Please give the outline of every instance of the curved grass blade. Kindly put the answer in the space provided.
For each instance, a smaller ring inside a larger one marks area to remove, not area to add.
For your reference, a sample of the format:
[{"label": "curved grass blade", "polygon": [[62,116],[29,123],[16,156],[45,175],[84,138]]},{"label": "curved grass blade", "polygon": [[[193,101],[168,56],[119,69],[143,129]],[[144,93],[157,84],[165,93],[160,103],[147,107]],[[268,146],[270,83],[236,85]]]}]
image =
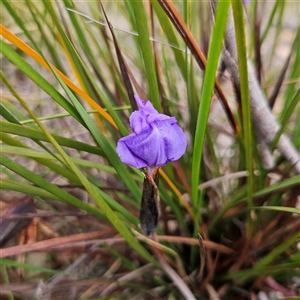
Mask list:
[{"label": "curved grass blade", "polygon": [[[58,104],[62,106],[65,110],[81,123],[83,122],[80,117],[74,108],[55,88],[35,70],[19,55],[10,47],[2,40],[0,40],[0,50],[8,60],[9,60],[21,70],[25,74],[54,99],[56,100]],[[0,26],[0,34],[1,32],[1,25]]]},{"label": "curved grass blade", "polygon": [[[99,194],[105,199],[108,204],[114,208],[119,211],[132,222],[132,223],[137,225],[137,219],[130,214],[127,210],[120,205],[110,197],[104,193],[102,191],[98,190]],[[6,84],[10,87],[11,91],[13,94],[32,117],[38,124],[45,134],[49,137],[49,134],[39,121],[38,121],[34,115],[28,108],[25,103],[22,99],[17,93],[10,85],[7,81],[5,77],[3,78],[2,78]],[[76,179],[74,183],[82,183],[78,179],[75,174],[67,170],[68,174],[66,175],[72,176]],[[56,158],[60,160],[61,162],[65,162],[63,161],[65,160],[62,155],[61,157],[56,156]],[[67,172],[62,168],[61,167],[62,170],[61,175],[63,175]],[[88,117],[89,119],[89,115],[87,115]],[[69,89],[68,92],[70,92]],[[42,159],[37,159],[40,160]],[[46,163],[47,165],[47,160]],[[49,161],[48,164],[49,166]]]},{"label": "curved grass blade", "polygon": [[[109,205],[101,195],[98,190],[84,175],[77,167],[74,163],[53,137],[46,129],[41,122],[37,120],[35,116],[21,97],[17,97],[18,100],[23,107],[34,120],[39,127],[41,131],[45,134],[53,146],[61,156],[64,162],[77,177],[88,192],[111,223],[125,239],[132,248],[144,258],[148,261],[156,265],[156,262],[150,254],[146,250],[136,239],[124,224],[119,218],[115,212],[113,212]],[[64,83],[54,71],[54,73],[62,85],[66,92],[81,115],[86,123],[90,126],[92,131],[98,130],[97,126],[92,121],[79,102]],[[136,186],[135,182],[129,176],[129,180]],[[117,161],[117,163],[124,168],[120,161]],[[7,162],[9,159],[5,157],[4,160]],[[107,141],[104,136],[102,140]],[[113,151],[116,156],[117,154]]]},{"label": "curved grass blade", "polygon": [[171,48],[174,54],[175,59],[181,73],[185,81],[187,82],[187,73],[185,59],[183,54],[180,48],[180,46],[170,22],[171,21],[167,18],[162,9],[157,1],[151,1],[151,3],[155,11],[156,15],[163,30],[168,40],[169,44],[173,46],[172,48]]},{"label": "curved grass blade", "polygon": [[116,152],[115,148],[99,129],[97,127],[80,103],[61,79],[57,76],[58,80],[73,103],[77,110],[80,114],[96,141],[101,147],[106,155],[107,158],[115,169],[126,185],[139,202],[141,198],[141,192],[139,188],[136,183],[129,174],[122,162],[120,160]]},{"label": "curved grass blade", "polygon": [[[16,142],[8,145],[2,145],[1,148],[1,152],[3,153],[24,156],[34,158],[41,158],[45,160],[56,160],[53,156],[48,153],[31,149],[26,147],[27,146],[23,144],[17,140],[14,141]],[[71,157],[72,161],[78,165],[105,171],[112,174],[117,174],[114,168],[93,161],[89,161],[87,160],[74,157]]]},{"label": "curved grass blade", "polygon": [[74,273],[70,273],[62,271],[55,270],[47,268],[37,266],[24,263],[21,263],[13,260],[2,258],[0,258],[0,265],[5,266],[17,268],[20,268],[33,271],[37,271],[43,273],[59,274],[68,275],[74,275]]},{"label": "curved grass blade", "polygon": [[[3,121],[0,120],[0,132],[14,134],[19,136],[26,137],[39,140],[41,141],[50,142],[45,134],[38,130],[23,126]],[[105,155],[101,148],[87,144],[57,135],[53,133],[53,136],[58,142],[61,146],[63,146],[90,153],[105,157]],[[0,135],[0,140],[4,140],[7,136]]]},{"label": "curved grass blade", "polygon": [[[84,77],[87,77],[95,91],[97,93],[107,109],[109,113],[105,112],[102,107],[89,97],[89,99],[84,98],[92,107],[97,109],[101,115],[107,119],[107,116],[113,122],[109,122],[118,129],[125,136],[128,132],[123,122],[117,113],[112,108],[112,104],[103,93],[100,89],[86,64],[83,61],[68,37],[57,17],[56,13],[53,8],[50,2],[44,2],[46,8],[55,23],[56,27],[57,28],[65,46],[66,46],[68,55],[75,65],[74,64],[73,70],[77,72],[84,71]],[[57,69],[45,61],[48,67],[57,73],[61,79],[64,79],[60,75]],[[65,83],[72,89],[66,82]],[[105,116],[102,114],[105,113]]]},{"label": "curved grass blade", "polygon": [[285,112],[281,117],[281,127],[279,131],[277,132],[272,144],[273,148],[275,148],[281,136],[284,132],[285,131],[289,121],[295,110],[297,106],[300,102],[300,90],[299,88],[297,92],[294,96],[287,107],[286,111]]},{"label": "curved grass blade", "polygon": [[25,179],[33,183],[41,188],[58,197],[61,202],[67,203],[74,206],[84,210],[100,218],[103,218],[103,214],[97,209],[92,206],[81,201],[75,197],[51,183],[17,163],[0,153],[0,164],[11,170]]},{"label": "curved grass blade", "polygon": [[[196,41],[189,30],[187,26],[182,19],[180,15],[176,9],[173,3],[170,1],[157,0],[168,16],[174,25],[194,57],[197,63],[202,70],[205,70],[207,62],[205,56],[199,47]],[[229,108],[228,102],[224,94],[218,81],[215,81],[215,89],[218,94],[223,106],[226,113],[228,119],[231,124],[234,131],[238,134],[238,128],[234,117],[230,107]],[[225,10],[224,13],[225,15]]]},{"label": "curved grass blade", "polygon": [[149,90],[149,98],[153,104],[155,108],[159,111],[161,111],[161,106],[158,85],[153,54],[152,51],[152,47],[149,38],[149,33],[147,21],[147,16],[145,11],[144,4],[142,0],[136,0],[130,2],[134,12],[137,29],[139,36],[139,43],[141,48],[145,69]]},{"label": "curved grass blade", "polygon": [[[13,3],[10,3],[10,1],[4,1],[3,3],[6,8],[8,11],[10,16],[12,16],[17,25],[22,29],[22,31],[26,36],[35,48],[38,49],[37,44],[30,33],[27,29],[25,25],[25,23],[17,13],[18,10],[14,7],[13,8]],[[52,39],[44,39],[44,42],[46,45],[56,66],[62,71],[64,71],[64,69],[58,57],[58,52],[55,51],[50,41]],[[28,7],[30,10],[31,14],[34,19],[35,23],[38,27],[39,31],[41,34],[41,36],[46,36],[46,34],[43,28],[38,20],[37,16],[39,13],[37,9],[35,13],[34,14],[29,4]],[[30,1],[27,1],[27,5],[28,3]]]},{"label": "curved grass blade", "polygon": [[297,232],[297,233],[288,238],[282,243],[261,259],[254,267],[254,269],[259,270],[261,267],[269,265],[270,263],[276,259],[279,255],[285,251],[291,246],[296,243],[296,241],[299,237],[299,232]]},{"label": "curved grass blade", "polygon": [[[297,175],[292,177],[272,185],[259,191],[258,191],[253,194],[253,198],[257,198],[265,196],[272,193],[277,194],[282,192],[292,187],[299,185],[299,175]],[[243,188],[240,196],[235,198],[235,200],[230,202],[223,207],[214,218],[210,226],[210,229],[214,227],[215,225],[230,208],[247,201],[247,199],[244,192],[245,188]]]},{"label": "curved grass blade", "polygon": [[6,179],[2,179],[1,181],[0,179],[0,190],[9,190],[23,193],[24,194],[30,195],[38,197],[56,200],[62,202],[61,198],[47,191],[42,188],[27,184],[24,183],[19,181],[17,182],[10,180]]},{"label": "curved grass blade", "polygon": [[201,159],[206,128],[210,107],[211,99],[215,82],[215,76],[222,47],[223,35],[224,37],[229,6],[229,0],[224,2],[219,2],[216,13],[216,21],[213,30],[211,43],[208,56],[207,64],[202,91],[197,124],[194,141],[192,169],[192,199],[194,208],[197,209],[199,205],[199,193],[198,189],[201,164]]},{"label": "curved grass blade", "polygon": [[[0,34],[21,50],[25,53],[31,57],[41,65],[50,71],[50,68],[46,62],[41,56],[25,43],[0,24]],[[89,103],[92,108],[96,109],[99,113],[101,115],[112,125],[116,128],[116,124],[108,113],[104,111],[102,107],[101,107],[92,99],[81,89],[76,86],[72,81],[61,72],[53,66],[52,66],[56,71],[65,83],[75,92]],[[6,44],[1,41],[1,45],[0,49],[2,49],[2,44]],[[55,99],[57,98],[52,97]]]},{"label": "curved grass blade", "polygon": [[300,215],[300,209],[291,207],[274,206],[263,206],[259,207],[253,207],[253,209],[269,210],[273,210],[277,211],[293,213],[298,214]]},{"label": "curved grass blade", "polygon": [[103,6],[100,2],[102,10],[110,31],[113,38],[113,40],[120,69],[124,85],[126,89],[129,100],[132,107],[132,110],[138,110],[138,106],[134,98],[134,93],[127,70],[126,63],[123,56],[116,37],[113,30],[111,23],[110,23]]},{"label": "curved grass blade", "polygon": [[[2,133],[1,140],[11,146],[3,145],[1,147],[1,153],[8,153],[18,155],[22,155],[26,156],[30,156],[31,149],[27,146],[18,140],[13,138],[12,138],[4,133]],[[52,170],[61,176],[65,177],[66,178],[72,183],[76,184],[80,184],[80,182],[76,176],[71,172],[67,169],[60,165],[48,160],[41,156],[31,156],[36,161]],[[56,160],[57,156],[57,154],[55,157],[49,153],[44,153],[46,154],[54,160]]]},{"label": "curved grass blade", "polygon": [[249,175],[247,179],[247,192],[248,206],[251,207],[253,206],[252,200],[253,188],[253,169],[252,160],[253,156],[252,143],[252,130],[251,113],[249,92],[248,79],[248,74],[246,46],[246,42],[244,24],[244,20],[243,5],[241,1],[231,0],[233,12],[235,32],[236,36],[237,53],[238,57],[238,63],[240,82],[240,87],[242,106],[243,137],[246,164],[246,168]]},{"label": "curved grass blade", "polygon": [[[260,274],[271,275],[275,275],[282,272],[285,276],[289,271],[296,268],[299,266],[299,262],[291,262],[289,263],[283,263],[275,265],[262,267],[257,269],[252,267],[251,269],[246,269],[238,271],[231,272],[220,278],[221,279],[234,279],[244,281],[250,279],[251,277],[255,277],[257,278]],[[292,300],[292,298],[283,298],[286,300]]]}]

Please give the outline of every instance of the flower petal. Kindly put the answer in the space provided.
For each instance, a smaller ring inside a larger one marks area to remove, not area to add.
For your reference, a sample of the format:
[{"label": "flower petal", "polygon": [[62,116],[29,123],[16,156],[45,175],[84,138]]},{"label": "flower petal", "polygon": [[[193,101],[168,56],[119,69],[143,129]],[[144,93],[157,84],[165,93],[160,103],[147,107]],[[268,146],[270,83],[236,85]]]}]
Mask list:
[{"label": "flower petal", "polygon": [[182,129],[178,124],[175,118],[173,117],[163,121],[153,122],[155,123],[163,138],[164,144],[164,150],[168,159],[168,161],[173,161],[177,160],[185,153],[187,145],[187,139],[185,134]]},{"label": "flower petal", "polygon": [[[158,160],[162,161],[161,154],[165,152],[160,148],[164,147],[163,141],[161,136],[158,130],[154,130],[150,126],[149,129],[141,132],[140,134],[132,134],[126,137],[119,140],[119,142],[123,142],[126,146],[126,150],[131,154],[135,161],[133,165],[137,167],[138,163],[135,162],[145,161],[145,166],[155,166]],[[124,151],[124,147],[117,149],[118,154],[123,162],[132,165],[133,163],[124,162],[130,157],[127,152],[119,152]],[[133,160],[130,156],[131,162]]]},{"label": "flower petal", "polygon": [[148,129],[149,124],[157,120],[162,120],[169,119],[170,117],[166,115],[162,114],[159,114],[154,108],[152,104],[149,100],[146,102],[138,97],[139,96],[135,95],[135,98],[140,108],[138,111],[135,111],[131,114],[130,119],[130,125],[133,131],[138,134],[142,131]]},{"label": "flower petal", "polygon": [[163,114],[159,114],[155,109],[150,101],[144,101],[136,95],[134,96],[139,107],[139,110],[132,113],[130,117],[130,125],[134,132],[134,133],[119,140],[117,147],[117,151],[122,162],[129,165],[136,167],[136,168],[162,166],[166,165],[169,161],[173,161],[179,159],[183,155],[186,150],[187,144],[187,140],[183,130],[179,127],[175,118]]},{"label": "flower petal", "polygon": [[170,116],[168,119],[161,121],[160,120],[152,122],[147,130],[144,130],[138,134],[132,134],[119,140],[117,151],[122,161],[123,162],[132,166],[139,168],[147,166],[153,167],[156,166],[163,166],[167,164],[167,162],[179,159],[185,152],[187,144],[187,140],[183,130],[179,127],[175,118]]},{"label": "flower petal", "polygon": [[118,141],[116,150],[120,158],[123,163],[134,167],[137,168],[142,168],[147,166],[147,163],[133,152],[131,150],[128,144],[130,145],[132,140],[134,140],[136,136],[136,134],[132,134],[130,135],[122,138]]},{"label": "flower petal", "polygon": [[134,95],[134,97],[140,109],[141,109],[151,114],[159,114],[157,110],[153,107],[152,103],[148,100],[147,101],[140,99],[141,98],[137,95]]},{"label": "flower petal", "polygon": [[143,112],[139,110],[140,111],[134,111],[130,116],[130,126],[135,133],[138,134],[142,131],[145,130],[147,130],[148,126],[148,123],[146,117]]}]

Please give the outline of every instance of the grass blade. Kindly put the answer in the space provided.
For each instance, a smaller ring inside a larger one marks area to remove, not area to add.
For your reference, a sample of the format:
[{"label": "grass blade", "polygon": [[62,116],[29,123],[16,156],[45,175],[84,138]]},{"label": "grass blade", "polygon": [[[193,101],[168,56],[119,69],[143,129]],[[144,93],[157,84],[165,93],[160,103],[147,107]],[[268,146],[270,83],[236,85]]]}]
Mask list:
[{"label": "grass blade", "polygon": [[248,206],[251,207],[253,206],[252,200],[253,188],[253,169],[252,160],[253,156],[252,145],[252,130],[251,113],[249,92],[248,79],[247,55],[246,50],[246,42],[244,25],[244,21],[243,6],[241,1],[236,1],[232,0],[232,5],[233,11],[236,40],[238,58],[238,62],[240,81],[240,88],[242,104],[242,111],[243,133],[244,146],[246,166],[249,175],[247,181],[247,192]]},{"label": "grass blade", "polygon": [[207,64],[202,91],[197,123],[194,142],[192,169],[192,199],[194,208],[198,208],[199,204],[199,193],[198,189],[201,164],[201,159],[206,128],[210,107],[211,99],[215,82],[215,76],[222,47],[222,43],[226,27],[226,24],[229,6],[229,1],[219,2],[216,13],[216,22],[213,29],[212,38],[208,56]]},{"label": "grass blade", "polygon": [[136,0],[130,2],[134,12],[136,24],[139,36],[139,42],[141,49],[142,54],[144,63],[146,76],[148,84],[149,90],[149,98],[153,104],[156,109],[161,113],[161,106],[159,93],[157,80],[154,59],[152,51],[152,47],[149,38],[149,33],[147,21],[147,17],[144,6],[144,2],[141,0]]}]

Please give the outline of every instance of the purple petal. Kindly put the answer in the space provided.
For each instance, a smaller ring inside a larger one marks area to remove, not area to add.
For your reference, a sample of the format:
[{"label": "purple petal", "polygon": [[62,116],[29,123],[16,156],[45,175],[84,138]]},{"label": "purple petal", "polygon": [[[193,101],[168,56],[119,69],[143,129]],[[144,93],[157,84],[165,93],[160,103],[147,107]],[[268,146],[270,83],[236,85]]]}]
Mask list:
[{"label": "purple petal", "polygon": [[132,134],[119,140],[117,150],[122,162],[138,168],[148,166],[152,167],[157,166],[164,166],[167,162],[179,159],[185,152],[187,144],[187,140],[183,130],[179,127],[175,118],[168,117],[167,120],[164,116],[162,120],[157,120],[149,124],[148,129],[142,131],[138,134]]},{"label": "purple petal", "polygon": [[135,98],[140,108],[138,111],[135,111],[131,114],[130,119],[130,125],[133,131],[138,134],[142,131],[148,129],[149,124],[157,120],[162,120],[169,119],[170,117],[166,115],[162,114],[159,114],[154,108],[151,102],[149,101],[145,102],[145,101],[140,99],[136,94]]},{"label": "purple petal", "polygon": [[147,166],[147,163],[143,160],[134,154],[127,145],[128,141],[132,140],[136,135],[135,133],[134,133],[130,135],[122,138],[118,141],[116,150],[120,158],[123,163],[137,168],[142,168]]},{"label": "purple petal", "polygon": [[134,111],[130,116],[130,126],[135,133],[139,134],[141,131],[146,130],[147,130],[148,126],[147,118],[146,117],[143,112],[139,110],[140,111]]},{"label": "purple petal", "polygon": [[149,113],[152,114],[159,114],[157,110],[154,108],[152,104],[149,100],[145,101],[141,99],[140,99],[138,95],[134,95],[136,101],[140,109],[144,110]]},{"label": "purple petal", "polygon": [[187,139],[185,134],[182,129],[178,124],[174,116],[169,119],[161,122],[156,122],[158,128],[163,136],[165,147],[165,151],[167,152],[168,160],[169,161],[173,161],[177,160],[185,153],[187,146]]}]

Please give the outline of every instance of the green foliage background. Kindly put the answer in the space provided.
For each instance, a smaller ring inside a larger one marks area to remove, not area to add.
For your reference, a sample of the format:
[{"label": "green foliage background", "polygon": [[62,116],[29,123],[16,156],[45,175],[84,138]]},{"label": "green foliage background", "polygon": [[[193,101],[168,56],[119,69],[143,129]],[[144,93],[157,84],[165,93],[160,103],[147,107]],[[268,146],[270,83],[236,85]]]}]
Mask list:
[{"label": "green foliage background", "polygon": [[[161,175],[160,191],[162,204],[162,221],[157,231],[158,237],[167,235],[175,237],[171,242],[159,242],[166,247],[163,251],[176,272],[183,275],[177,261],[190,276],[188,280],[181,276],[196,298],[207,297],[207,283],[212,284],[216,290],[224,284],[229,283],[228,296],[237,286],[247,291],[257,292],[262,284],[255,279],[271,276],[284,285],[288,284],[293,276],[298,276],[299,253],[296,247],[299,236],[296,202],[299,177],[282,157],[275,152],[276,164],[272,170],[264,169],[253,132],[248,88],[247,57],[257,63],[254,24],[257,20],[260,3],[252,2],[247,6],[245,24],[242,1],[231,1],[236,28],[241,86],[241,104],[237,104],[229,78],[219,78],[237,125],[234,132],[214,93],[215,73],[219,74],[218,68],[230,1],[221,1],[217,8],[214,23],[207,3],[185,1],[174,4],[189,30],[204,52],[208,49],[205,75],[196,63],[190,51],[157,1],[148,2],[123,0],[102,3],[112,25],[126,31],[114,29],[120,49],[137,83],[159,111],[175,116],[190,140],[187,151],[180,161],[166,166]],[[118,260],[127,273],[149,263],[153,265],[151,272],[165,274],[152,247],[138,235],[138,213],[141,194],[142,172],[122,164],[115,150],[118,139],[130,132],[128,117],[133,110],[120,72],[114,44],[99,3],[95,1],[80,2],[28,1],[22,2],[4,1],[1,5],[1,72],[2,88],[0,113],[1,189],[5,197],[33,195],[37,208],[57,212],[56,202],[67,204],[64,209],[74,207],[93,215],[99,223],[114,228],[110,238],[119,233],[130,246],[127,250],[106,246],[102,250],[113,259]],[[300,144],[299,75],[299,27],[289,31],[293,38],[289,40],[290,61],[285,84],[281,83],[275,112],[281,125],[281,133],[287,133],[298,148]],[[268,99],[285,63],[278,59],[286,17],[292,6],[283,0],[268,4],[268,13],[261,27],[260,48],[272,49],[271,53],[263,54],[263,91]],[[162,288],[161,297],[181,298],[180,289],[174,291],[171,278],[143,275],[138,286],[121,284],[119,291],[127,287],[126,297],[145,294],[147,289]],[[195,242],[199,231],[205,240],[216,244],[214,251],[207,242],[207,266],[204,277],[200,282],[195,274],[199,265],[199,248]],[[17,267],[41,272],[46,280],[48,272],[55,272],[50,264],[35,266],[26,263],[19,263],[12,257],[1,261],[4,270]],[[69,221],[77,233],[85,231],[78,221]],[[218,244],[231,248],[235,253],[218,253]],[[195,239],[184,246],[178,241],[183,237]],[[102,260],[101,268],[106,271],[111,264]],[[126,257],[126,250],[135,260],[129,263]],[[230,143],[222,152],[224,139]],[[201,189],[201,184],[211,181],[206,187]],[[79,194],[73,193],[75,188],[83,191]],[[67,230],[58,234],[72,234]],[[116,298],[121,297],[116,290]],[[10,276],[4,276],[10,282]]]}]

